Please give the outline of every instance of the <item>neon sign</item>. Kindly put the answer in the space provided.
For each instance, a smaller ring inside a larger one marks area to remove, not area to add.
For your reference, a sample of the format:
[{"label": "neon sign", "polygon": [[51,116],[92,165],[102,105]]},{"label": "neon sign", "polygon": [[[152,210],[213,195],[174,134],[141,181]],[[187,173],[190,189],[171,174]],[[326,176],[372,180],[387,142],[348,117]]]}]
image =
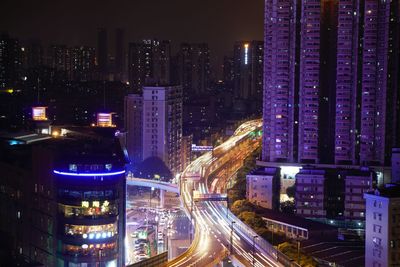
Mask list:
[{"label": "neon sign", "polygon": [[81,173],[65,172],[54,170],[53,169],[53,173],[60,175],[69,176],[81,176],[85,177],[98,176],[111,176],[123,174],[125,173],[125,170],[113,172],[105,173]]}]

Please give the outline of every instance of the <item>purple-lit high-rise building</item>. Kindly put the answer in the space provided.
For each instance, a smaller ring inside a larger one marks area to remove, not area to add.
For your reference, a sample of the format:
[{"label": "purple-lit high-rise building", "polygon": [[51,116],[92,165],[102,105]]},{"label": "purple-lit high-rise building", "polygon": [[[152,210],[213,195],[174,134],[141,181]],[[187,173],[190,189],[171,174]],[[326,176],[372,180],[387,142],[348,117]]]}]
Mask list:
[{"label": "purple-lit high-rise building", "polygon": [[263,143],[262,156],[264,161],[281,161],[290,162],[294,161],[295,143],[294,131],[295,123],[295,102],[296,36],[296,1],[285,1],[279,4],[271,0],[265,0],[265,7],[264,50],[264,81],[263,136]]},{"label": "purple-lit high-rise building", "polygon": [[[399,46],[399,1],[378,1],[318,0],[306,1],[290,0],[277,2],[270,0],[265,0],[264,96],[264,117],[263,160],[271,162],[328,163],[352,165],[382,165],[390,163],[391,148],[397,145],[399,104],[399,52],[395,52]],[[388,99],[388,94],[394,98]]]},{"label": "purple-lit high-rise building", "polygon": [[321,4],[321,0],[311,0],[307,1],[302,1],[301,7],[301,24],[300,47],[300,54],[299,89],[299,108],[298,157],[298,162],[319,163],[318,147],[319,129],[318,130],[319,110],[320,74],[320,56]]},{"label": "purple-lit high-rise building", "polygon": [[[389,115],[391,121],[395,114],[387,114],[387,94],[390,86],[396,86],[390,90],[394,93],[398,90],[398,84],[393,81],[395,73],[389,71],[388,60],[390,53],[397,57],[389,47],[389,40],[398,40],[398,32],[389,31],[389,22],[398,16],[398,5],[392,4],[388,1],[339,1],[338,12],[338,39],[336,105],[335,161],[338,164],[366,164],[381,165],[385,163],[385,149],[392,149],[386,145],[386,121]],[[388,137],[388,142],[393,138]],[[392,85],[388,84],[390,79]]]}]

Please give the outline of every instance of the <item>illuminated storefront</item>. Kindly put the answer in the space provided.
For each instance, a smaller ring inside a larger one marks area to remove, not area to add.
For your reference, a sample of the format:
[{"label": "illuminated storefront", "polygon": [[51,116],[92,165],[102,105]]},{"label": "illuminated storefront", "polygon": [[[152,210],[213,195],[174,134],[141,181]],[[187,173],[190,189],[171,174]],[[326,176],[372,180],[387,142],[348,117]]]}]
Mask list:
[{"label": "illuminated storefront", "polygon": [[46,114],[46,108],[48,107],[32,107],[32,119],[35,121],[44,121],[48,120]]},{"label": "illuminated storefront", "polygon": [[125,172],[122,168],[110,163],[90,164],[77,162],[65,164],[52,172],[56,178],[57,188],[58,221],[57,225],[58,241],[57,247],[58,255],[57,265],[62,267],[77,266],[93,267],[124,266],[123,244],[125,228],[124,216],[125,180]]}]

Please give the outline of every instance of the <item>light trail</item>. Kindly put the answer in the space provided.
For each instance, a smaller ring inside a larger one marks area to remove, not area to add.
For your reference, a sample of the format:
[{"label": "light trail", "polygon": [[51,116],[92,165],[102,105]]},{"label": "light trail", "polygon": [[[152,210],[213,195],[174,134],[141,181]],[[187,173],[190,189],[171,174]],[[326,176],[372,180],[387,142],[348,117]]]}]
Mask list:
[{"label": "light trail", "polygon": [[[193,219],[196,221],[196,232],[199,236],[200,240],[195,248],[194,247],[177,262],[167,266],[213,266],[216,260],[223,256],[230,246],[231,228],[231,220],[226,217],[226,207],[218,202],[192,202],[192,189],[198,190],[202,194],[208,193],[207,182],[207,176],[216,171],[223,168],[224,164],[229,161],[241,160],[243,158],[233,152],[240,143],[249,139],[249,133],[258,129],[262,126],[261,119],[246,122],[239,126],[231,137],[222,144],[218,146],[211,152],[207,152],[192,162],[181,175],[181,199],[186,209],[188,215],[192,214]],[[234,227],[234,231],[232,237],[234,251],[245,259],[247,265],[251,265],[253,260],[252,247],[252,241],[243,233],[238,228]],[[266,266],[281,267],[282,265],[278,263],[268,255],[264,255],[256,245],[255,258],[255,266],[260,267]],[[245,150],[243,155],[248,155],[256,146],[250,145],[244,147]],[[190,177],[198,177],[200,180],[194,180]],[[193,203],[193,211],[190,210]],[[241,163],[236,166],[240,167]]]}]

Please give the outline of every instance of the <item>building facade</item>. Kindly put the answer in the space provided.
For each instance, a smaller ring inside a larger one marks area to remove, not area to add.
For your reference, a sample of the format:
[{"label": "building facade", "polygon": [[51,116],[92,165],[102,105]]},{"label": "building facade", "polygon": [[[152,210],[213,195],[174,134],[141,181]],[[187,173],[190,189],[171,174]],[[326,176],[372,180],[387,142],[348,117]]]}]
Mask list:
[{"label": "building facade", "polygon": [[180,86],[166,86],[162,87],[143,87],[143,107],[142,150],[143,161],[150,157],[158,157],[163,160],[166,165],[174,175],[182,171],[181,158],[182,132],[182,90]]},{"label": "building facade", "polygon": [[[379,166],[390,164],[391,148],[397,145],[396,133],[399,128],[399,68],[400,56],[397,48],[400,34],[399,9],[399,1],[337,1],[333,0],[319,1],[301,1],[295,0],[280,2],[266,0],[265,4],[264,83],[264,115],[263,160],[270,162],[294,162],[310,164],[326,163],[331,164]],[[388,94],[394,97],[388,99]]]},{"label": "building facade", "polygon": [[372,267],[395,266],[400,265],[400,192],[400,186],[392,184],[382,189],[363,194],[366,202],[365,255],[365,267]]},{"label": "building facade", "polygon": [[400,148],[393,148],[392,151],[392,155],[391,159],[392,165],[391,163],[392,173],[392,183],[400,183]]},{"label": "building facade", "polygon": [[128,65],[128,73],[129,83],[134,93],[142,93],[142,87],[146,85],[165,85],[170,83],[170,62],[171,56],[170,45],[170,41],[147,40],[143,40],[140,42],[129,44]]},{"label": "building facade", "polygon": [[98,29],[97,38],[97,64],[99,73],[102,78],[101,80],[103,80],[106,78],[108,70],[108,39],[107,30],[104,28],[100,28]]},{"label": "building facade", "polygon": [[[125,262],[124,254],[125,222],[125,161],[117,142],[106,140],[99,141],[88,138],[80,139],[71,138],[65,139],[60,137],[56,139],[48,136],[39,135],[35,140],[32,134],[29,140],[31,145],[27,145],[26,140],[16,138],[4,139],[1,145],[5,155],[1,157],[0,164],[7,174],[7,178],[0,181],[0,231],[4,237],[5,257],[1,257],[0,264],[6,266],[15,266],[21,262],[27,262],[43,266],[100,266],[123,266]],[[16,164],[22,160],[25,164]]]},{"label": "building facade", "polygon": [[22,64],[22,56],[21,47],[18,40],[12,38],[6,34],[0,34],[0,88],[13,88],[20,79]]},{"label": "building facade", "polygon": [[208,44],[204,43],[192,44],[186,43],[182,43],[176,59],[177,77],[177,81],[173,81],[177,84],[180,84],[182,87],[184,99],[185,102],[190,98],[203,94],[207,91],[210,81],[210,52]]},{"label": "building facade", "polygon": [[280,187],[280,168],[261,168],[252,172],[246,176],[246,198],[248,201],[264,208],[277,210],[279,209]]},{"label": "building facade", "polygon": [[143,140],[142,136],[143,132],[143,99],[141,95],[134,94],[130,94],[125,97],[125,128],[127,132],[126,143],[128,154],[130,160],[132,165],[136,165],[140,163],[143,159],[142,152],[142,144]]},{"label": "building facade", "polygon": [[364,224],[366,206],[363,198],[363,194],[373,189],[376,185],[376,175],[373,171],[366,169],[362,169],[358,170],[354,169],[326,168],[309,167],[303,167],[296,176],[296,190],[295,197],[296,211],[297,215],[308,218],[321,219],[321,221],[333,220],[351,222],[357,227],[361,228]]},{"label": "building facade", "polygon": [[233,57],[233,89],[235,98],[259,100],[262,96],[263,76],[263,41],[241,41],[235,43]]}]

